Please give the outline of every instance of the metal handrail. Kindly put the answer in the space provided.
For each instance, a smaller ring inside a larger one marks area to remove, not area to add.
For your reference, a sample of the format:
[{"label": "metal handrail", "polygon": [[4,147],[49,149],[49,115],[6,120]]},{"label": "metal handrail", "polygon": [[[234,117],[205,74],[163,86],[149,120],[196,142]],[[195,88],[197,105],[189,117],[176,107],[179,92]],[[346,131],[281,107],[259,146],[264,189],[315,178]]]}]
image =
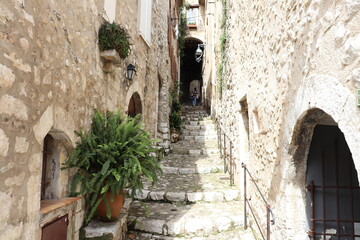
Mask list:
[{"label": "metal handrail", "polygon": [[[229,171],[230,179],[230,185],[234,185],[235,181],[234,178],[234,174],[235,164],[233,156],[233,143],[229,137],[225,134],[225,131],[223,131],[218,121],[217,122],[218,145],[220,149],[220,157],[224,159],[224,171],[225,173]],[[229,142],[229,152],[227,152],[227,139]],[[229,170],[227,165],[228,161],[230,164]]]},{"label": "metal handrail", "polygon": [[[275,223],[275,218],[270,206],[267,201],[257,184],[246,166],[246,164],[242,163],[242,167],[244,168],[244,225],[245,231],[247,228],[247,208],[248,206],[253,216],[257,226],[263,239],[270,240],[270,236],[271,232],[270,225],[274,225]],[[247,174],[249,175],[250,179],[254,184],[255,185],[257,190],[261,197],[261,198],[265,204],[266,210],[266,215],[267,219],[266,224],[266,239],[260,225],[252,208],[250,203],[250,199],[247,198],[247,187],[246,183],[247,177],[246,179]]]}]

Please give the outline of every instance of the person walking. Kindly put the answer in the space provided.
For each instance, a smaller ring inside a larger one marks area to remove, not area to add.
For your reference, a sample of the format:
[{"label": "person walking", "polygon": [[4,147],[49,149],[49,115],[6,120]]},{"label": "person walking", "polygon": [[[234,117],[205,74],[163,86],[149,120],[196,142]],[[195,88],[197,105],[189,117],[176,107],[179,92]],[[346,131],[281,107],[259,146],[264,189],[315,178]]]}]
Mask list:
[{"label": "person walking", "polygon": [[195,106],[196,106],[196,102],[198,95],[196,88],[194,88],[194,90],[192,92],[192,105]]}]

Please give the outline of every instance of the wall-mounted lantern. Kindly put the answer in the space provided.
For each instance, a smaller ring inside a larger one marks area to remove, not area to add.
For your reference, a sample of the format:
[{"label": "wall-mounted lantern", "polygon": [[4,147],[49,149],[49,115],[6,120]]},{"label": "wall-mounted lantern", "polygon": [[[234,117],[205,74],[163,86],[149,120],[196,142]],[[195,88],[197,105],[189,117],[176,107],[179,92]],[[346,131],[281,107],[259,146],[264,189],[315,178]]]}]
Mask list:
[{"label": "wall-mounted lantern", "polygon": [[205,49],[203,48],[205,48],[205,44],[198,44],[198,46],[195,52],[195,58],[196,62],[198,62],[199,63],[202,59],[203,54],[203,50],[201,48]]},{"label": "wall-mounted lantern", "polygon": [[126,75],[127,79],[131,81],[132,79],[133,81],[133,78],[136,72],[136,69],[134,65],[130,64],[127,66],[127,70]]}]

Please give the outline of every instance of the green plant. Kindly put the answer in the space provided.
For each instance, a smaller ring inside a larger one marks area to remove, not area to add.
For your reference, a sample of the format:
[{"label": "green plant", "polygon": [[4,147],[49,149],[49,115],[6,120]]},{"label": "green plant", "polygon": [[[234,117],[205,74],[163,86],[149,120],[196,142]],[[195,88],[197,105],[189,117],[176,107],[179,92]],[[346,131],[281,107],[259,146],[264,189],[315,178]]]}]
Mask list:
[{"label": "green plant", "polygon": [[223,89],[224,81],[224,64],[225,60],[226,40],[227,40],[226,33],[227,11],[227,0],[222,0],[223,9],[222,10],[221,30],[220,41],[220,62],[218,65],[217,71],[217,75],[219,83],[219,87],[218,89],[220,98],[222,98]]},{"label": "green plant", "polygon": [[182,130],[181,129],[183,124],[183,119],[182,121],[181,116],[179,112],[171,112],[169,119],[170,128],[172,128],[178,131]]},{"label": "green plant", "polygon": [[119,194],[123,188],[130,188],[131,197],[133,197],[136,191],[143,188],[142,177],[145,177],[155,184],[161,169],[157,159],[153,145],[154,140],[151,139],[149,133],[143,130],[139,115],[134,118],[124,117],[120,111],[104,114],[95,110],[90,130],[87,132],[80,131],[75,133],[81,138],[71,155],[64,164],[63,168],[76,168],[77,170],[72,182],[70,191],[72,196],[84,195],[86,203],[87,216],[85,220],[86,225],[94,215],[98,206],[103,199],[107,205],[107,216],[110,217],[110,210],[104,193],[110,191],[113,199],[115,194]]},{"label": "green plant", "polygon": [[185,38],[187,34],[187,28],[188,30],[187,23],[186,13],[185,9],[187,9],[190,5],[187,3],[186,3],[181,7],[180,6],[179,11],[178,15],[179,17],[178,30],[178,43],[179,53],[180,57],[182,57],[186,54],[184,54],[185,44]]},{"label": "green plant", "polygon": [[118,24],[117,25],[114,21],[113,23],[105,22],[100,27],[98,35],[99,41],[99,47],[101,51],[107,50],[114,49],[118,52],[120,57],[124,60],[130,53],[130,37],[126,30]]},{"label": "green plant", "polygon": [[171,105],[171,112],[169,116],[169,120],[170,128],[175,130],[180,131],[183,125],[183,120],[181,117],[182,105],[179,100],[180,96],[182,95],[182,91],[180,91],[181,82],[177,82],[174,86],[173,90],[170,93],[170,97],[171,97],[170,101]]}]

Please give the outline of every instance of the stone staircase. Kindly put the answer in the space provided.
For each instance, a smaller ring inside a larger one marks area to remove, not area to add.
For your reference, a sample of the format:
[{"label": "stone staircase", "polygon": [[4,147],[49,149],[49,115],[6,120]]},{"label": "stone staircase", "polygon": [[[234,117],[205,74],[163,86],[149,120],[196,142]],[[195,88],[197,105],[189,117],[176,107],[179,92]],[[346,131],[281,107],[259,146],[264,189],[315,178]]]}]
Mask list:
[{"label": "stone staircase", "polygon": [[198,240],[244,239],[249,240],[254,239],[250,232],[242,232],[243,222],[243,204],[240,200],[240,192],[235,186],[229,186],[229,175],[225,174],[222,160],[219,153],[215,125],[200,106],[185,109],[183,116],[185,124],[182,134],[182,140],[171,145],[171,153],[162,160],[164,174],[155,186],[145,183],[144,190],[137,193],[137,198],[142,202],[134,201],[130,207],[128,221],[128,239],[150,240],[155,239],[160,240],[191,239]]}]

